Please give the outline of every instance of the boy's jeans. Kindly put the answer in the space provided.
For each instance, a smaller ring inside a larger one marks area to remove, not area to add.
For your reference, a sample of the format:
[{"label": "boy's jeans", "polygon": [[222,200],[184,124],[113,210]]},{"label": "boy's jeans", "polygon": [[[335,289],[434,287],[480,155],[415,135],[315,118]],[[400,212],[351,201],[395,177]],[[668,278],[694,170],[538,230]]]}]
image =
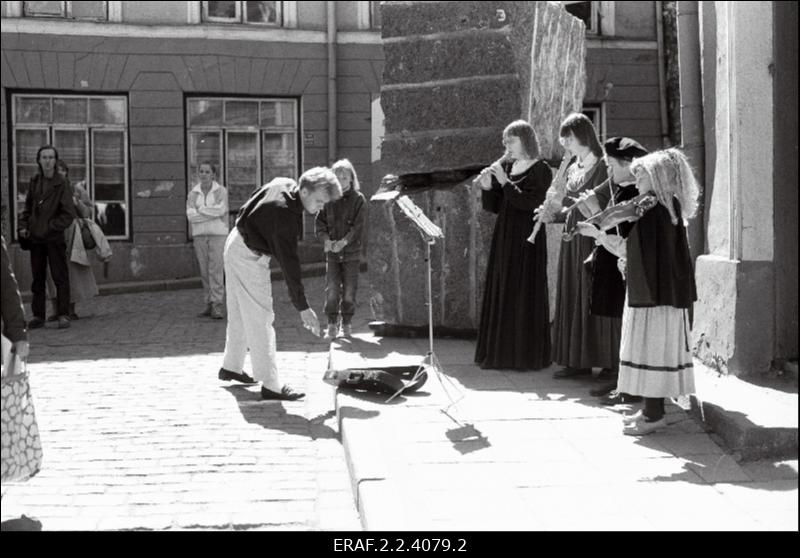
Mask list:
[{"label": "boy's jeans", "polygon": [[328,324],[337,324],[339,314],[341,314],[343,324],[350,324],[355,311],[357,286],[360,261],[358,259],[350,261],[339,261],[328,259],[327,263],[326,296],[326,301],[324,310],[328,319]]}]

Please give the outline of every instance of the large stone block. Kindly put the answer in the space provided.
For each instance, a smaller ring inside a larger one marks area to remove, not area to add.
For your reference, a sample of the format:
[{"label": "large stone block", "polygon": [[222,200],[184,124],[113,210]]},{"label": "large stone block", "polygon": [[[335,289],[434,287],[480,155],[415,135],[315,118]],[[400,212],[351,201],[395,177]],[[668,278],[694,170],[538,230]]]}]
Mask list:
[{"label": "large stone block", "polygon": [[[508,122],[519,117],[519,102],[515,95],[518,91],[517,79],[511,77],[484,80],[438,86],[430,89],[388,90],[382,94],[382,107],[384,112],[387,134],[410,132],[425,130],[455,130],[484,127],[495,127],[497,122]],[[453,168],[452,163],[445,159],[445,169]],[[496,136],[489,141],[497,142]]]},{"label": "large stone block", "polygon": [[461,2],[389,2],[381,4],[382,34],[383,39],[392,38],[479,30],[498,29],[504,27],[507,21],[498,16],[497,10],[506,10],[509,4],[515,4],[515,2],[497,2],[463,1]]},{"label": "large stone block", "polygon": [[[384,43],[385,69],[383,76],[383,85],[416,83],[439,80],[474,77],[483,75],[512,74],[516,72],[507,31],[500,30],[494,33],[472,33],[466,36],[456,36],[446,40],[414,40]],[[453,64],[453,57],[459,57],[459,64]]]},{"label": "large stone block", "polygon": [[[386,131],[382,145],[381,170],[402,176],[405,192],[444,232],[445,238],[432,247],[433,289],[433,317],[435,325],[460,329],[477,327],[495,216],[482,210],[479,190],[470,183],[475,171],[495,160],[502,152],[501,137],[504,126],[521,117],[532,123],[539,139],[542,158],[555,159],[561,155],[557,140],[559,123],[567,113],[580,109],[585,87],[585,27],[558,5],[545,2],[400,2],[382,4],[385,63],[381,95]],[[371,307],[376,318],[395,324],[420,325],[427,323],[425,244],[411,222],[392,202],[370,211],[368,254],[371,288]],[[550,260],[557,263],[558,242],[553,242]]]}]

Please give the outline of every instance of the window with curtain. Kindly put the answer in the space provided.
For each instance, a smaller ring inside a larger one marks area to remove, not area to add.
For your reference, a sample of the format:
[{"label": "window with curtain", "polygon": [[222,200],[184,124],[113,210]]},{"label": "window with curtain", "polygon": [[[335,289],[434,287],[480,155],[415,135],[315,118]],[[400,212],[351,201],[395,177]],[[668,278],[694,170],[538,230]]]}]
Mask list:
[{"label": "window with curtain", "polygon": [[281,15],[281,2],[275,1],[205,1],[203,5],[203,19],[208,22],[229,23],[242,23],[264,25],[280,26],[282,22]]},{"label": "window with curtain", "polygon": [[94,204],[93,217],[110,239],[126,239],[130,237],[130,212],[127,147],[127,98],[123,96],[82,96],[13,94],[12,101],[13,198],[15,202],[13,209],[15,223],[23,207],[30,179],[38,172],[36,153],[42,145],[52,144],[57,150],[60,158],[68,165],[70,183],[83,183]]},{"label": "window with curtain", "polygon": [[[189,188],[198,182],[197,171],[201,162],[208,161],[216,165],[218,181],[228,189],[230,207],[233,215],[256,189],[276,177],[285,176],[297,179],[299,174],[299,144],[298,103],[297,99],[277,98],[219,98],[199,97],[187,99],[187,141],[188,149],[187,172]],[[313,237],[313,215],[310,221],[306,218],[304,230]]]}]

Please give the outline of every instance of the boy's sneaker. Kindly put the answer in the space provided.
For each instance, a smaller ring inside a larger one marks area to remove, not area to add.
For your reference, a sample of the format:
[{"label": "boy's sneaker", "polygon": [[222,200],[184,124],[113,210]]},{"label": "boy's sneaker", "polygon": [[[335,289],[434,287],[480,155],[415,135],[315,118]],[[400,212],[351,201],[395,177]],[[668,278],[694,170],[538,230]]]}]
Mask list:
[{"label": "boy's sneaker", "polygon": [[36,329],[44,327],[46,321],[39,317],[33,317],[28,323],[28,329]]},{"label": "boy's sneaker", "polygon": [[347,338],[351,338],[352,336],[352,325],[350,324],[343,324],[342,329],[342,335]]},{"label": "boy's sneaker", "polygon": [[70,321],[68,316],[64,315],[58,317],[58,329],[65,329],[70,327]]},{"label": "boy's sneaker", "polygon": [[338,335],[338,326],[335,324],[329,324],[327,327],[326,332],[324,335],[324,339],[335,339]]},{"label": "boy's sneaker", "polygon": [[212,314],[212,306],[209,302],[204,310],[204,311],[198,314],[197,317],[210,317]]},{"label": "boy's sneaker", "polygon": [[214,305],[211,309],[210,313],[210,317],[217,320],[219,319],[223,319],[223,314],[220,306],[218,305]]}]

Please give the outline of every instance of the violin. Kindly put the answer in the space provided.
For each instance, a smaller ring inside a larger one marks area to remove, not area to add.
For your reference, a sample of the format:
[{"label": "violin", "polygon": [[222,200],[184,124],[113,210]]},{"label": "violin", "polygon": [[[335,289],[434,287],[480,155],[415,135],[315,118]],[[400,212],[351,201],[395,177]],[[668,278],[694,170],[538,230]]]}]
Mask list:
[{"label": "violin", "polygon": [[615,227],[621,223],[637,221],[649,210],[656,206],[658,202],[656,195],[652,192],[646,192],[631,199],[606,208],[606,209],[596,213],[585,221],[577,222],[573,228],[563,233],[562,238],[566,241],[571,240],[578,231],[578,225],[582,223],[587,223],[596,226],[602,231],[606,231]]},{"label": "violin", "polygon": [[639,195],[631,199],[606,208],[588,219],[584,222],[595,225],[602,231],[608,230],[624,222],[633,222],[638,220],[648,211],[658,204],[658,200],[654,192],[650,191]]}]

